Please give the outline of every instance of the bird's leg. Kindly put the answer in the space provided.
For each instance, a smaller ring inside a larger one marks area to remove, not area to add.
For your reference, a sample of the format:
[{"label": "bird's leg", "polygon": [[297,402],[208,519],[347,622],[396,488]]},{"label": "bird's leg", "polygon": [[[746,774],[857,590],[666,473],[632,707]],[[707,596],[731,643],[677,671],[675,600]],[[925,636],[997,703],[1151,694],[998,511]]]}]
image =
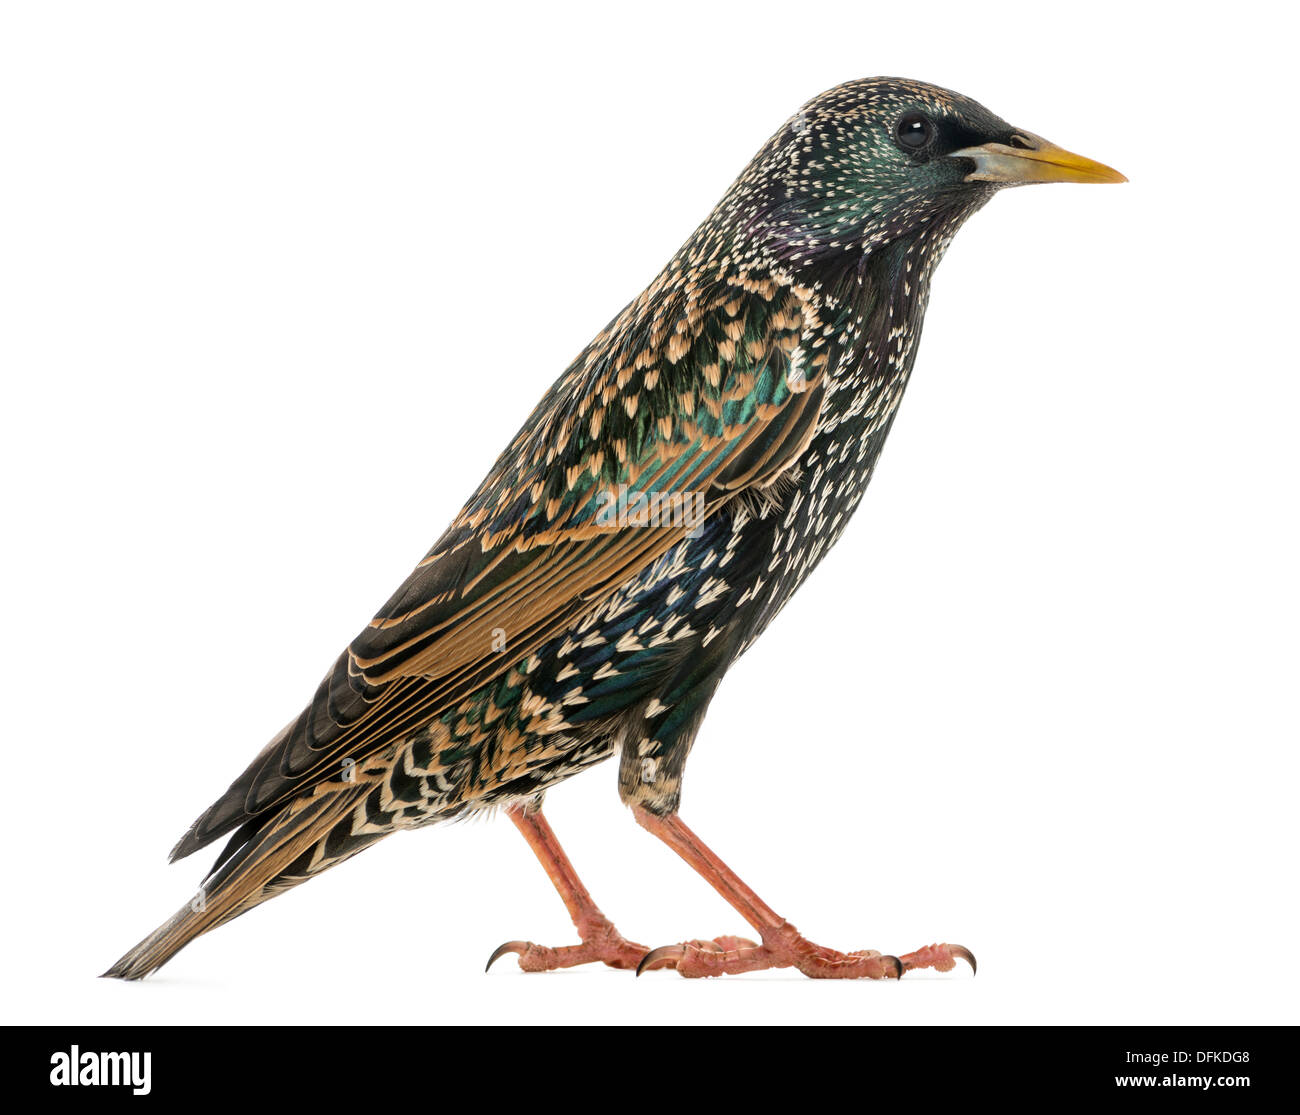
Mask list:
[{"label": "bird's leg", "polygon": [[915,968],[953,969],[956,958],[963,958],[975,969],[975,958],[960,945],[934,944],[897,958],[870,949],[841,953],[811,943],[761,899],[686,826],[675,813],[660,816],[634,804],[633,811],[638,823],[665,842],[701,875],[758,932],[762,944],[738,938],[717,938],[711,941],[696,940],[651,951],[642,959],[637,972],[672,966],[683,976],[694,977],[741,973],[769,968],[792,967],[813,978],[900,978],[905,971]]},{"label": "bird's leg", "polygon": [[531,811],[525,804],[507,809],[507,814],[522,834],[544,868],[567,908],[581,939],[579,945],[551,948],[524,941],[507,942],[495,950],[488,962],[488,968],[505,953],[517,953],[520,968],[526,971],[544,971],[595,962],[621,969],[634,969],[647,951],[646,947],[626,940],[602,913],[581,881],[550,826],[537,807]]}]

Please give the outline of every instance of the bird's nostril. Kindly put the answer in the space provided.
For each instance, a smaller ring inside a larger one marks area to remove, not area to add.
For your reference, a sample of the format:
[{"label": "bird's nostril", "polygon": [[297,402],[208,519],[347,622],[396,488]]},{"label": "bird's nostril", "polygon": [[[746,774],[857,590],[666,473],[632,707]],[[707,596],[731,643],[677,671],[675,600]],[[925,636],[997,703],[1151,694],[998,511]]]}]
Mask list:
[{"label": "bird's nostril", "polygon": [[1032,149],[1032,144],[1026,139],[1019,135],[1012,135],[1009,142],[1010,147],[1022,149]]}]

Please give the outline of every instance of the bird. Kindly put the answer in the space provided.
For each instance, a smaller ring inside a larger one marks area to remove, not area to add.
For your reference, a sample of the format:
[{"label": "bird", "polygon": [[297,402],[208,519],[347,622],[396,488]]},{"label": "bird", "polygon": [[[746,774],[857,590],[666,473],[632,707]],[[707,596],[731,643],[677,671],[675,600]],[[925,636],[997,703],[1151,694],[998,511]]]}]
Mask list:
[{"label": "bird", "polygon": [[[812,978],[892,979],[919,967],[945,972],[976,957],[962,945],[935,942],[910,952],[840,951],[811,942],[737,876],[679,815],[685,763],[713,697],[730,666],[755,642],[841,536],[872,476],[914,364],[934,270],[961,224],[1003,189],[1033,183],[1120,183],[1124,175],[1006,122],[970,98],[920,81],[876,76],[842,83],[809,100],[774,133],[658,275],[601,330],[550,387],[444,533],[329,670],[303,711],[279,732],[173,847],[172,862],[227,838],[193,899],[102,974],[132,981],[154,972],[194,939],[350,858],[388,835],[486,812],[505,812],[535,854],[568,908],[579,942],[555,947],[512,939],[493,952],[487,966],[509,954],[529,973],[593,963],[642,973],[668,968],[689,979],[791,967]],[[636,821],[702,875],[748,925],[753,935],[692,938],[650,949],[623,935],[593,900],[542,811],[549,787],[615,757],[618,793]]]}]

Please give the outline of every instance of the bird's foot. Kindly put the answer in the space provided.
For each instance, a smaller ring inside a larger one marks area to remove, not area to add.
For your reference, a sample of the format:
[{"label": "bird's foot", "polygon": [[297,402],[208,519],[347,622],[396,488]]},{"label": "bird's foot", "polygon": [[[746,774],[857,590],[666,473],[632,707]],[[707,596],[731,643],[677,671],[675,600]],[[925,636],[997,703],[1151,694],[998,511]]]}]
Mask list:
[{"label": "bird's foot", "polygon": [[525,941],[508,941],[494,951],[487,964],[487,970],[504,954],[513,953],[517,955],[519,967],[525,972],[541,972],[599,962],[616,969],[634,969],[648,951],[645,946],[629,941],[623,937],[609,920],[598,914],[585,919],[580,929],[581,944],[552,948]]},{"label": "bird's foot", "polygon": [[811,978],[900,978],[905,971],[917,968],[932,968],[942,972],[952,970],[957,958],[965,959],[975,971],[976,961],[970,951],[959,945],[934,944],[901,956],[884,955],[875,950],[860,950],[844,953],[819,946],[803,937],[787,922],[765,933],[761,944],[743,938],[721,937],[708,941],[697,940],[651,950],[641,960],[636,973],[670,967],[688,979],[733,974],[776,968],[793,967]]}]

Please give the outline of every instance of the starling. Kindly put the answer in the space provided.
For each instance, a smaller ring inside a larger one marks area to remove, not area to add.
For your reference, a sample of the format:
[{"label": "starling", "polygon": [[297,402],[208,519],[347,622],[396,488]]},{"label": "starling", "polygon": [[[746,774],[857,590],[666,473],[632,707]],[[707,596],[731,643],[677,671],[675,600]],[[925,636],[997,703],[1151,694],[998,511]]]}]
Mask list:
[{"label": "starling", "polygon": [[[811,977],[897,978],[913,967],[945,971],[972,954],[956,944],[935,944],[896,957],[871,950],[840,952],[811,943],[755,894],[680,820],[678,808],[685,760],[719,682],[839,538],[870,480],[912,368],[934,268],[960,225],[1003,187],[1042,182],[1122,183],[1122,174],[1009,125],[969,98],[916,81],[874,77],[842,84],[811,100],[775,133],[658,276],[597,335],[550,388],[443,536],[329,670],[306,709],[277,735],[175,845],[172,861],[229,837],[195,899],[113,965],[107,976],[137,980],[160,967],[188,942],[396,832],[502,807],[558,888],[579,933],[579,944],[553,948],[515,940],[499,947],[530,972],[595,962],[638,971],[670,967],[688,978],[792,966]],[[638,821],[698,871],[751,926],[758,940],[726,936],[650,949],[622,937],[592,900],[541,812],[546,788],[617,754],[619,793]]]}]

